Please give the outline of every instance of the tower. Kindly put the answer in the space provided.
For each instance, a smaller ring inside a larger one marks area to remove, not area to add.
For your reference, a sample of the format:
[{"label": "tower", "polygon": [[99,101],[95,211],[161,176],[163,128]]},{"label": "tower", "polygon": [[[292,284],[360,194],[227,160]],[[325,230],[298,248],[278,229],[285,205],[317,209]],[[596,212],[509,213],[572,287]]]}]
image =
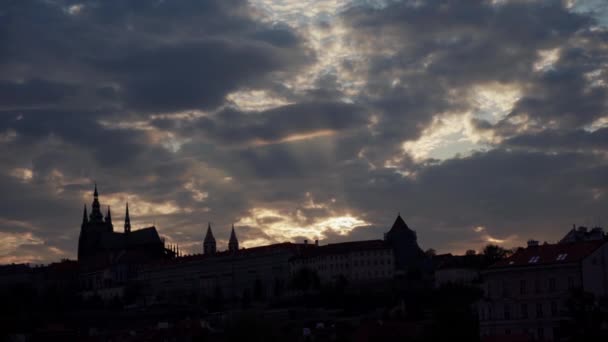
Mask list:
[{"label": "tower", "polygon": [[88,216],[86,204],[84,204],[83,217],[83,219],[81,225],[81,229],[82,229],[87,225],[89,221],[88,220]]},{"label": "tower", "polygon": [[109,226],[111,227],[111,231],[113,231],[113,227],[110,208],[108,205],[107,213],[105,219],[105,223]]},{"label": "tower", "polygon": [[205,255],[212,255],[216,253],[216,241],[213,235],[211,228],[210,223],[208,225],[208,229],[204,240],[203,247],[203,251]]},{"label": "tower", "polygon": [[234,228],[234,224],[233,223],[231,233],[228,246],[229,252],[234,253],[238,251],[239,247],[238,239],[237,239]]},{"label": "tower", "polygon": [[130,219],[129,214],[128,201],[126,204],[126,210],[124,226],[124,230],[125,234],[130,233],[131,229]]},{"label": "tower", "polygon": [[411,230],[399,214],[391,228],[385,235],[385,240],[387,244],[391,246],[395,254],[396,264],[397,268],[406,270],[413,267],[419,266],[424,254],[417,242],[417,236],[415,231]]},{"label": "tower", "polygon": [[79,238],[78,253],[78,259],[80,260],[96,254],[100,250],[103,240],[102,235],[113,232],[110,208],[108,206],[108,211],[105,218],[101,211],[101,207],[99,199],[99,194],[96,183],[95,185],[93,194],[93,198],[90,215],[89,213],[88,215],[86,203],[83,210],[83,217],[81,225],[81,229]]},{"label": "tower", "polygon": [[94,197],[92,204],[92,208],[89,220],[92,223],[103,223],[103,215],[102,215],[99,201],[98,197],[99,197],[96,183],[95,185],[93,197]]}]

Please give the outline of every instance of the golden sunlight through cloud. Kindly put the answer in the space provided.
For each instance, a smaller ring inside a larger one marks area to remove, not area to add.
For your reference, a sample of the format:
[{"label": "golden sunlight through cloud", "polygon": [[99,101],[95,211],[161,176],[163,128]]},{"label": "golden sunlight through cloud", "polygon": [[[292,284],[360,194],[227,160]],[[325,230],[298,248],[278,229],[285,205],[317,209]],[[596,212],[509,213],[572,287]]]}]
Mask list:
[{"label": "golden sunlight through cloud", "polygon": [[[258,207],[250,210],[248,215],[242,218],[234,224],[237,226],[247,226],[261,229],[267,235],[275,241],[293,241],[293,239],[303,237],[313,239],[322,239],[326,237],[328,233],[341,235],[345,235],[351,232],[354,228],[369,225],[366,221],[348,213],[338,214],[334,216],[315,218],[306,218],[301,211],[291,212],[283,212],[275,209]],[[265,239],[255,239],[260,241],[250,240],[244,242],[244,246],[250,246],[269,242]]]}]

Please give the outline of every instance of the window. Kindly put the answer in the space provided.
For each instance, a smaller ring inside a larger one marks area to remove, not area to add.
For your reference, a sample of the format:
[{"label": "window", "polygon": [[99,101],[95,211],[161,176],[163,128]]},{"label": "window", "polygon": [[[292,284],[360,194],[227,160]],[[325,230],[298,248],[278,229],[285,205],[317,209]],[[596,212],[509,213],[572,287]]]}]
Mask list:
[{"label": "window", "polygon": [[551,315],[555,317],[556,316],[558,316],[558,309],[557,302],[553,301],[551,303]]},{"label": "window", "polygon": [[528,307],[526,303],[522,303],[521,306],[521,318],[524,319],[528,319]]},{"label": "window", "polygon": [[502,286],[502,296],[505,297],[509,296],[510,295],[509,290],[509,283],[505,280],[503,280],[501,284]]},{"label": "window", "polygon": [[510,320],[511,318],[511,309],[509,304],[505,304],[504,307],[504,319],[506,320]]},{"label": "window", "polygon": [[526,281],[524,280],[520,280],[520,293],[521,295],[525,295],[526,293]]},{"label": "window", "polygon": [[536,263],[538,262],[540,257],[538,256],[534,256],[529,259],[529,263]]},{"label": "window", "polygon": [[556,279],[554,278],[549,278],[549,290],[550,292],[554,292],[556,289]]},{"label": "window", "polygon": [[537,279],[535,281],[535,293],[537,293],[537,294],[541,292],[541,286],[540,281],[541,280]]},{"label": "window", "polygon": [[571,289],[575,287],[574,282],[574,277],[572,276],[568,276],[568,288]]},{"label": "window", "polygon": [[544,329],[542,327],[538,327],[537,331],[538,337],[538,339],[542,340],[544,337]]},{"label": "window", "polygon": [[543,316],[543,310],[542,303],[537,303],[536,306],[536,317],[538,318],[542,318]]},{"label": "window", "polygon": [[568,254],[566,253],[562,253],[558,254],[558,255],[556,259],[556,261],[564,261],[566,258]]}]

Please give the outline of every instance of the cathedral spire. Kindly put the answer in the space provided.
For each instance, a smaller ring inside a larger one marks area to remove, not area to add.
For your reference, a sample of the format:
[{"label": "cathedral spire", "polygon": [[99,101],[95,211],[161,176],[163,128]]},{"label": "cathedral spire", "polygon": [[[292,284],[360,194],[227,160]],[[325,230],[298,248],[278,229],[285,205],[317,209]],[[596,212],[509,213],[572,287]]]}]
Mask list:
[{"label": "cathedral spire", "polygon": [[99,196],[96,183],[95,182],[95,186],[93,196],[92,208],[90,216],[90,221],[96,223],[103,222],[103,214],[102,216],[99,200]]},{"label": "cathedral spire", "polygon": [[112,224],[111,214],[110,207],[109,205],[108,208],[107,213],[105,219],[106,223]]},{"label": "cathedral spire", "polygon": [[238,239],[237,239],[234,228],[234,224],[232,224],[232,228],[228,246],[230,248],[228,248],[231,253],[234,253],[238,251],[239,247]]},{"label": "cathedral spire", "polygon": [[83,218],[81,226],[82,229],[87,223],[88,225],[88,216],[86,204],[84,204],[83,217]]},{"label": "cathedral spire", "polygon": [[214,237],[212,232],[210,223],[209,222],[207,232],[204,240],[203,247],[203,251],[205,255],[211,255],[216,253],[216,241]]},{"label": "cathedral spire", "polygon": [[130,219],[129,214],[128,201],[126,204],[126,210],[124,226],[124,232],[126,233],[130,233],[131,229]]}]

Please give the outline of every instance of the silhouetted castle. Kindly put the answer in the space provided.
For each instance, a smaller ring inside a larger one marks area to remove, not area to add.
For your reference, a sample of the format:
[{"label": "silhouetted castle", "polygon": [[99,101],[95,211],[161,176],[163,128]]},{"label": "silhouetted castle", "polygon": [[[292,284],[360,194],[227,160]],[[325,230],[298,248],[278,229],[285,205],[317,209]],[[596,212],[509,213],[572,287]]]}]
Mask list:
[{"label": "silhouetted castle", "polygon": [[126,211],[124,225],[124,232],[115,232],[111,216],[110,208],[108,207],[106,216],[104,217],[101,211],[97,187],[95,184],[92,206],[90,215],[87,215],[87,208],[85,203],[79,239],[78,252],[78,257],[79,261],[84,261],[96,258],[101,258],[111,256],[115,256],[121,253],[130,252],[135,252],[151,259],[160,258],[171,253],[165,247],[154,226],[131,231],[131,227],[128,204],[126,204]]}]

